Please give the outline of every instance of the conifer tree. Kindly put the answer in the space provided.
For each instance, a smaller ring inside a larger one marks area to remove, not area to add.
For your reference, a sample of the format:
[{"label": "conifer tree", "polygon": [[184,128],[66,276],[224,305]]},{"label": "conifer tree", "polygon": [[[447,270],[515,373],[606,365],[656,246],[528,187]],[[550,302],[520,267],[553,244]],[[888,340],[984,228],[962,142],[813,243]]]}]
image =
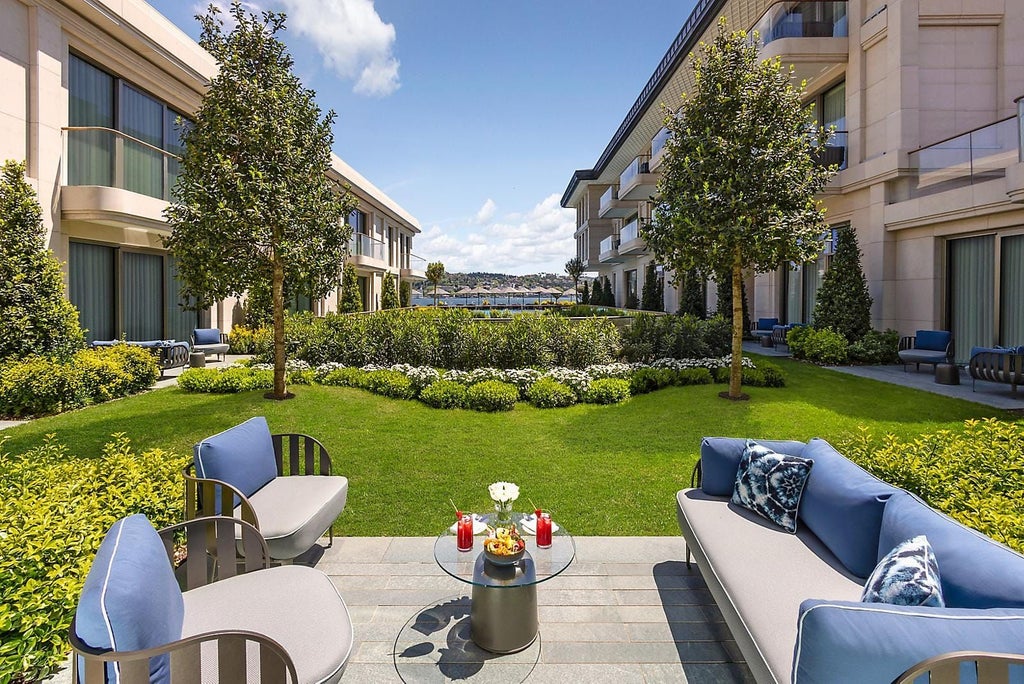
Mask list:
[{"label": "conifer tree", "polygon": [[351,263],[346,263],[343,270],[341,302],[339,308],[342,313],[354,313],[363,311],[363,306],[356,269]]},{"label": "conifer tree", "polygon": [[607,276],[604,276],[602,289],[603,293],[603,302],[606,306],[615,307],[616,303],[615,293]]},{"label": "conifer tree", "polygon": [[381,296],[381,309],[387,309],[398,308],[399,304],[398,294],[395,285],[395,280],[392,273],[388,272],[383,276]]},{"label": "conifer tree", "polygon": [[592,291],[590,295],[590,303],[596,306],[600,306],[604,305],[604,294],[600,275],[594,281]]},{"label": "conifer tree", "polygon": [[411,305],[412,290],[410,282],[403,280],[400,285],[399,290],[400,307],[406,308]]},{"label": "conifer tree", "polygon": [[591,295],[588,282],[584,282],[582,291],[581,296],[581,304],[588,305],[591,303]]},{"label": "conifer tree", "polygon": [[654,261],[650,261],[647,265],[645,271],[645,281],[642,289],[641,306],[642,310],[657,311],[662,311],[664,308],[664,296],[663,285],[658,278]]},{"label": "conifer tree", "polygon": [[678,312],[681,315],[689,314],[701,319],[707,318],[706,295],[704,282],[699,276],[696,271],[691,269],[685,272],[679,276],[680,304]]},{"label": "conifer tree", "polygon": [[873,303],[861,265],[861,252],[858,245],[856,232],[852,227],[838,231],[835,253],[818,291],[814,314],[814,327],[819,328],[830,327],[845,337],[851,344],[861,339],[871,329],[871,307]]}]

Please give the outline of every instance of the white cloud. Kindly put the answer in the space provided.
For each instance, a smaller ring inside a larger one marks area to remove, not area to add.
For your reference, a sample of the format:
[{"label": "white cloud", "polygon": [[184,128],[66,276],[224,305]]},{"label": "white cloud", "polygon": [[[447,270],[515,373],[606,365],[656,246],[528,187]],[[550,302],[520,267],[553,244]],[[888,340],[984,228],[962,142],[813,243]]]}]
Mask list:
[{"label": "white cloud", "polygon": [[[414,251],[429,261],[443,261],[448,272],[483,271],[523,274],[543,271],[561,273],[567,260],[575,255],[575,210],[560,208],[558,195],[553,193],[524,214],[510,214],[473,231],[459,230],[443,230],[435,224],[423,232],[414,242]],[[486,202],[478,214],[488,207]]]},{"label": "white cloud", "polygon": [[383,21],[375,9],[373,0],[280,0],[288,16],[288,30],[311,40],[321,55],[327,67],[343,78],[355,80],[353,91],[358,94],[384,97],[396,91],[399,86],[399,62],[392,54],[396,36],[394,25]]},{"label": "white cloud", "polygon": [[492,198],[488,198],[477,213],[474,219],[476,223],[483,224],[489,223],[494,216],[496,211],[496,205]]}]

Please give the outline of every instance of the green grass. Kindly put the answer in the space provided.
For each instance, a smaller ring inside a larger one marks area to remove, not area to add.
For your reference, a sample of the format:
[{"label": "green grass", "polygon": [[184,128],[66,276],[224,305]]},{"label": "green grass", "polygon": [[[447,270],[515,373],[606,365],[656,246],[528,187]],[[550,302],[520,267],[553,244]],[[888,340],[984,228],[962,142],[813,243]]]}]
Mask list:
[{"label": "green grass", "polygon": [[819,436],[840,445],[863,425],[879,437],[889,432],[907,437],[944,428],[959,429],[965,419],[991,416],[1012,420],[1011,415],[988,407],[830,371],[797,362],[775,359],[788,375],[788,387],[781,389],[746,388],[750,402],[730,402],[717,397],[723,385],[670,388],[611,406],[581,405],[565,409],[539,410],[521,402],[513,412],[501,414],[435,410],[415,401],[392,400],[349,388],[291,386],[297,397],[287,402],[269,402],[258,392],[234,395],[193,395],[171,388],[36,421],[3,432],[10,438],[3,449],[14,454],[38,443],[51,432],[79,455],[97,455],[111,434],[124,431],[138,448],[159,447],[188,455],[194,442],[253,416],[265,414],[274,432],[302,432],[318,437],[331,453],[335,472],[351,479],[348,504],[335,529],[343,536],[415,536],[435,534],[453,517],[449,498],[465,510],[489,511],[486,486],[496,480],[511,480],[521,487],[520,509],[527,510],[530,499],[548,510],[573,533],[596,535],[676,535],[674,492],[688,485],[702,435],[806,439]]}]

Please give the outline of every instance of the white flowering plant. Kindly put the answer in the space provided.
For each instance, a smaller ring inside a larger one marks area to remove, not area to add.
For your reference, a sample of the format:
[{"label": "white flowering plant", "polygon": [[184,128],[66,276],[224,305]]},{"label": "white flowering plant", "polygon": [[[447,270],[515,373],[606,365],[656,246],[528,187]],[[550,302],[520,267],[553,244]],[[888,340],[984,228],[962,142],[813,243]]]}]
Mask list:
[{"label": "white flowering plant", "polygon": [[499,481],[491,484],[488,488],[490,497],[495,503],[495,510],[497,514],[498,524],[502,526],[511,521],[512,507],[514,502],[519,496],[519,487],[513,483],[503,481]]}]

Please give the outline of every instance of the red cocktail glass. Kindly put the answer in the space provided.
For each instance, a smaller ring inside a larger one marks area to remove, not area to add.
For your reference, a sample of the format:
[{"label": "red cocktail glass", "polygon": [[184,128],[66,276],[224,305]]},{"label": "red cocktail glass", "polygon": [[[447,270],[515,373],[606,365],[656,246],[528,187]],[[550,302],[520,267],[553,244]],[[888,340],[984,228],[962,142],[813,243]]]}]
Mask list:
[{"label": "red cocktail glass", "polygon": [[469,515],[463,515],[457,523],[457,547],[459,551],[470,551],[473,547],[473,518]]},{"label": "red cocktail glass", "polygon": [[550,548],[552,544],[552,524],[550,514],[543,513],[537,518],[536,525],[536,541],[538,548]]}]

